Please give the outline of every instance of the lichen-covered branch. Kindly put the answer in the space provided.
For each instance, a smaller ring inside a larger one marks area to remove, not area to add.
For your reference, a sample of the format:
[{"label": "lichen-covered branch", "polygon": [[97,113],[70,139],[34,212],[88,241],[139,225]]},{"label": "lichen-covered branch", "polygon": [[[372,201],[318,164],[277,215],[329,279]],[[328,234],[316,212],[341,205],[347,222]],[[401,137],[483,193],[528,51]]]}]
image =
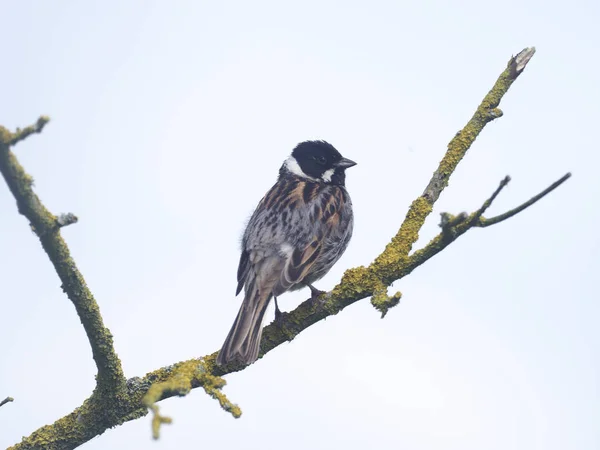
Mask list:
[{"label": "lichen-covered branch", "polygon": [[41,133],[43,129],[50,119],[46,116],[41,116],[36,122],[36,123],[27,127],[23,129],[17,129],[14,133],[10,133],[10,138],[5,140],[4,139],[4,143],[10,147],[15,145],[19,142],[25,139],[31,135],[37,133]]},{"label": "lichen-covered branch", "polygon": [[507,67],[498,79],[493,87],[484,98],[465,127],[457,133],[448,145],[448,149],[422,195],[432,204],[436,202],[444,188],[448,185],[448,181],[451,175],[479,134],[488,123],[502,116],[503,112],[498,109],[501,100],[513,83],[522,72],[535,53],[535,46],[523,50],[509,60]]},{"label": "lichen-covered branch", "polygon": [[207,394],[218,401],[220,405],[225,411],[229,412],[236,418],[241,417],[241,409],[236,405],[231,403],[221,391],[226,383],[222,378],[213,374],[208,370],[207,365],[203,360],[191,360],[179,364],[170,370],[170,372],[164,381],[154,382],[150,387],[142,399],[142,403],[153,413],[152,428],[153,439],[159,439],[160,425],[171,423],[171,418],[160,415],[156,402],[173,395],[184,396],[192,389],[192,382],[195,386],[202,386]]},{"label": "lichen-covered branch", "polygon": [[74,305],[89,340],[98,372],[97,380],[98,388],[114,395],[125,383],[120,361],[115,352],[111,332],[105,327],[97,304],[60,233],[60,228],[77,220],[74,215],[62,215],[58,218],[45,207],[33,190],[33,179],[24,169],[9,147],[35,133],[39,133],[50,120],[46,117],[41,117],[36,124],[14,133],[0,126],[0,171],[15,199],[19,213],[26,217],[46,252],[62,282],[62,288]]},{"label": "lichen-covered branch", "polygon": [[[519,207],[502,215],[487,219],[482,215],[509,180],[505,178],[491,197],[474,213],[456,215],[444,214],[442,218],[442,231],[423,248],[411,253],[421,228],[456,167],[486,124],[503,115],[498,106],[502,98],[533,56],[535,48],[527,48],[512,58],[469,122],[449,143],[447,151],[424,191],[412,204],[399,230],[381,254],[368,266],[362,266],[346,271],[340,283],[323,296],[303,302],[291,312],[282,314],[277,322],[264,327],[261,345],[260,357],[326,317],[336,314],[352,303],[371,296],[373,305],[384,315],[393,306],[399,303],[402,294],[387,295],[387,290],[391,283],[404,277],[452,243],[469,229],[491,225],[511,217],[531,205],[568,178],[564,177],[548,189]],[[245,368],[238,365],[223,367],[216,366],[216,352],[201,358],[185,361],[150,372],[142,378],[131,378],[109,406],[109,412],[103,409],[102,394],[97,390],[77,409],[53,424],[41,428],[12,448],[17,449],[72,449],[112,427],[148,414],[149,409],[153,414],[152,426],[154,437],[158,436],[160,424],[170,423],[170,418],[160,415],[156,402],[174,396],[186,395],[191,389],[201,387],[219,402],[223,409],[238,418],[241,410],[220,392],[225,383],[221,376]],[[44,239],[59,239],[57,219],[46,210],[32,192],[29,179],[7,148],[13,137],[4,136],[0,168],[11,167],[10,171],[2,170],[23,214],[33,216],[32,224],[47,249]],[[65,269],[61,264],[54,264],[59,272]],[[53,258],[53,247],[49,245],[48,254]],[[62,239],[54,245],[64,246]]]},{"label": "lichen-covered branch", "polygon": [[449,143],[445,154],[431,178],[422,195],[413,202],[402,225],[397,233],[386,247],[383,253],[369,266],[371,270],[371,284],[376,295],[372,299],[372,303],[375,308],[382,312],[382,318],[387,313],[388,309],[396,305],[398,297],[381,297],[382,289],[398,278],[399,269],[409,254],[414,243],[418,240],[419,232],[435,203],[448,183],[451,175],[479,134],[488,123],[502,116],[502,111],[498,107],[501,100],[513,83],[522,72],[535,53],[535,47],[525,49],[510,59],[505,70],[501,74],[492,88],[484,98],[467,124],[454,137]]}]

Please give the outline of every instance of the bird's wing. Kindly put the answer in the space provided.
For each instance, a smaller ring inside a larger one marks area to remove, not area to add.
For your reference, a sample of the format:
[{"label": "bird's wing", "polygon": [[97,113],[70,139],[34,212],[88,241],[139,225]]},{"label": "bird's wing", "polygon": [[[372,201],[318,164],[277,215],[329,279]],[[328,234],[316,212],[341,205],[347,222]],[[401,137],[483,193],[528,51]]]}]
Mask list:
[{"label": "bird's wing", "polygon": [[243,247],[240,259],[237,274],[237,280],[238,282],[236,290],[236,297],[240,293],[246,281],[250,267],[250,263],[249,252]]},{"label": "bird's wing", "polygon": [[[268,278],[277,275],[279,279],[274,288],[274,293],[278,295],[299,283],[309,274],[324,248],[326,241],[335,236],[349,201],[343,190],[334,186],[328,186],[323,189],[323,185],[296,179],[282,179],[277,182],[259,203],[247,226],[242,243],[242,252],[237,272],[238,283],[236,295],[258,272],[269,271],[278,271],[278,273],[261,273]],[[264,264],[264,259],[268,259],[270,264]]]},{"label": "bird's wing", "polygon": [[308,218],[308,222],[311,229],[308,239],[303,240],[296,245],[287,260],[276,290],[280,292],[285,292],[293,286],[302,282],[307,275],[313,272],[315,263],[318,261],[327,241],[332,237],[339,233],[339,228],[346,202],[348,201],[342,190],[336,187],[329,187],[317,194],[316,198],[310,202],[311,208]]},{"label": "bird's wing", "polygon": [[[286,241],[285,231],[282,227],[287,220],[288,225],[293,219],[292,211],[297,211],[302,207],[304,183],[296,179],[283,178],[279,180],[266,194],[260,201],[248,223],[242,241],[242,252],[240,258],[237,275],[238,286],[237,284],[236,296],[240,292],[249,279],[252,268],[260,266],[262,259],[268,256],[278,257],[280,248]],[[272,269],[276,266],[266,265]]]}]

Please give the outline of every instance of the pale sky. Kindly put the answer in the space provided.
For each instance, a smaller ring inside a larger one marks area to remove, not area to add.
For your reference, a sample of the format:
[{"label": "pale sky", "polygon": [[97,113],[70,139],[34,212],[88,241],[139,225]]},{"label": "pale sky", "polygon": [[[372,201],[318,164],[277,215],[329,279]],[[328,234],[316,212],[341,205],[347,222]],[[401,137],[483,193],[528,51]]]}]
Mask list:
[{"label": "pale sky", "polygon": [[[237,449],[364,449],[551,450],[600,448],[600,311],[597,279],[600,268],[598,155],[600,6],[594,1],[422,2],[244,2],[156,1],[92,2],[3,1],[0,124],[12,128],[31,124],[43,113],[53,118],[46,130],[14,148],[35,183],[37,192],[53,213],[74,212],[81,222],[62,231],[101,309],[128,377],[219,349],[242,301],[234,296],[240,236],[246,219],[275,179],[281,163],[300,140],[323,138],[359,164],[348,172],[347,185],[354,204],[355,234],[345,255],[317,288],[332,289],[347,268],[369,264],[396,232],[412,200],[422,192],[452,136],[464,125],[512,56],[527,46],[536,46],[537,53],[501,103],[505,116],[487,126],[459,167],[422,232],[421,246],[438,231],[439,212],[471,211],[479,207],[507,173],[514,179],[489,210],[498,214],[528,199],[570,170],[574,175],[564,186],[519,216],[491,228],[472,231],[391,289],[403,291],[403,301],[382,320],[366,299],[309,329],[241,373],[227,376],[226,394],[244,410],[236,421],[201,390],[160,403],[162,413],[174,418],[157,443],[151,440],[149,416],[109,431],[82,446],[87,450],[208,448]],[[50,263],[4,183],[0,181],[0,343],[0,399],[10,395],[16,400],[0,409],[0,448],[4,448],[75,409],[93,390],[95,368],[82,326]],[[281,297],[279,306],[289,311],[309,295],[303,291]]]}]

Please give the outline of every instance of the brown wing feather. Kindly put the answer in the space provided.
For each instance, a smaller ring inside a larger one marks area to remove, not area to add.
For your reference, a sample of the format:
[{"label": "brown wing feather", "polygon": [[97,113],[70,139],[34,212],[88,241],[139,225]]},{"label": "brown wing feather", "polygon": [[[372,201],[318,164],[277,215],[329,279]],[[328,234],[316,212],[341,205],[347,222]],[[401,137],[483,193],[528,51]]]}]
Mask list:
[{"label": "brown wing feather", "polygon": [[301,282],[309,272],[311,268],[317,259],[321,252],[322,247],[321,240],[315,236],[311,241],[310,244],[303,248],[299,248],[294,250],[285,267],[281,275],[280,283],[280,288],[283,292],[292,286]]},{"label": "brown wing feather", "polygon": [[[294,249],[283,270],[277,291],[282,292],[299,283],[310,273],[315,263],[318,259],[324,246],[325,241],[332,234],[332,230],[338,226],[340,222],[340,212],[344,205],[346,200],[344,195],[341,189],[334,189],[330,195],[322,196],[321,200],[315,207],[311,218],[315,224],[315,234],[309,242],[303,247]],[[303,184],[303,189],[310,189],[308,182]],[[303,190],[298,189],[301,194]],[[310,195],[304,195],[310,197]]]}]

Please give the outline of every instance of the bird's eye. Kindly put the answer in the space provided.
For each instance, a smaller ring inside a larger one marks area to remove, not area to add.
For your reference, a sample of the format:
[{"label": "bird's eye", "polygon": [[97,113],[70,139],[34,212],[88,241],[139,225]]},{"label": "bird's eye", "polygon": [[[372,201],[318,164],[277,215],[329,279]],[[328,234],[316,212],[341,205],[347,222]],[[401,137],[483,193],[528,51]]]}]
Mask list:
[{"label": "bird's eye", "polygon": [[321,165],[324,165],[327,161],[326,157],[322,156],[315,156],[314,158],[317,163]]}]

